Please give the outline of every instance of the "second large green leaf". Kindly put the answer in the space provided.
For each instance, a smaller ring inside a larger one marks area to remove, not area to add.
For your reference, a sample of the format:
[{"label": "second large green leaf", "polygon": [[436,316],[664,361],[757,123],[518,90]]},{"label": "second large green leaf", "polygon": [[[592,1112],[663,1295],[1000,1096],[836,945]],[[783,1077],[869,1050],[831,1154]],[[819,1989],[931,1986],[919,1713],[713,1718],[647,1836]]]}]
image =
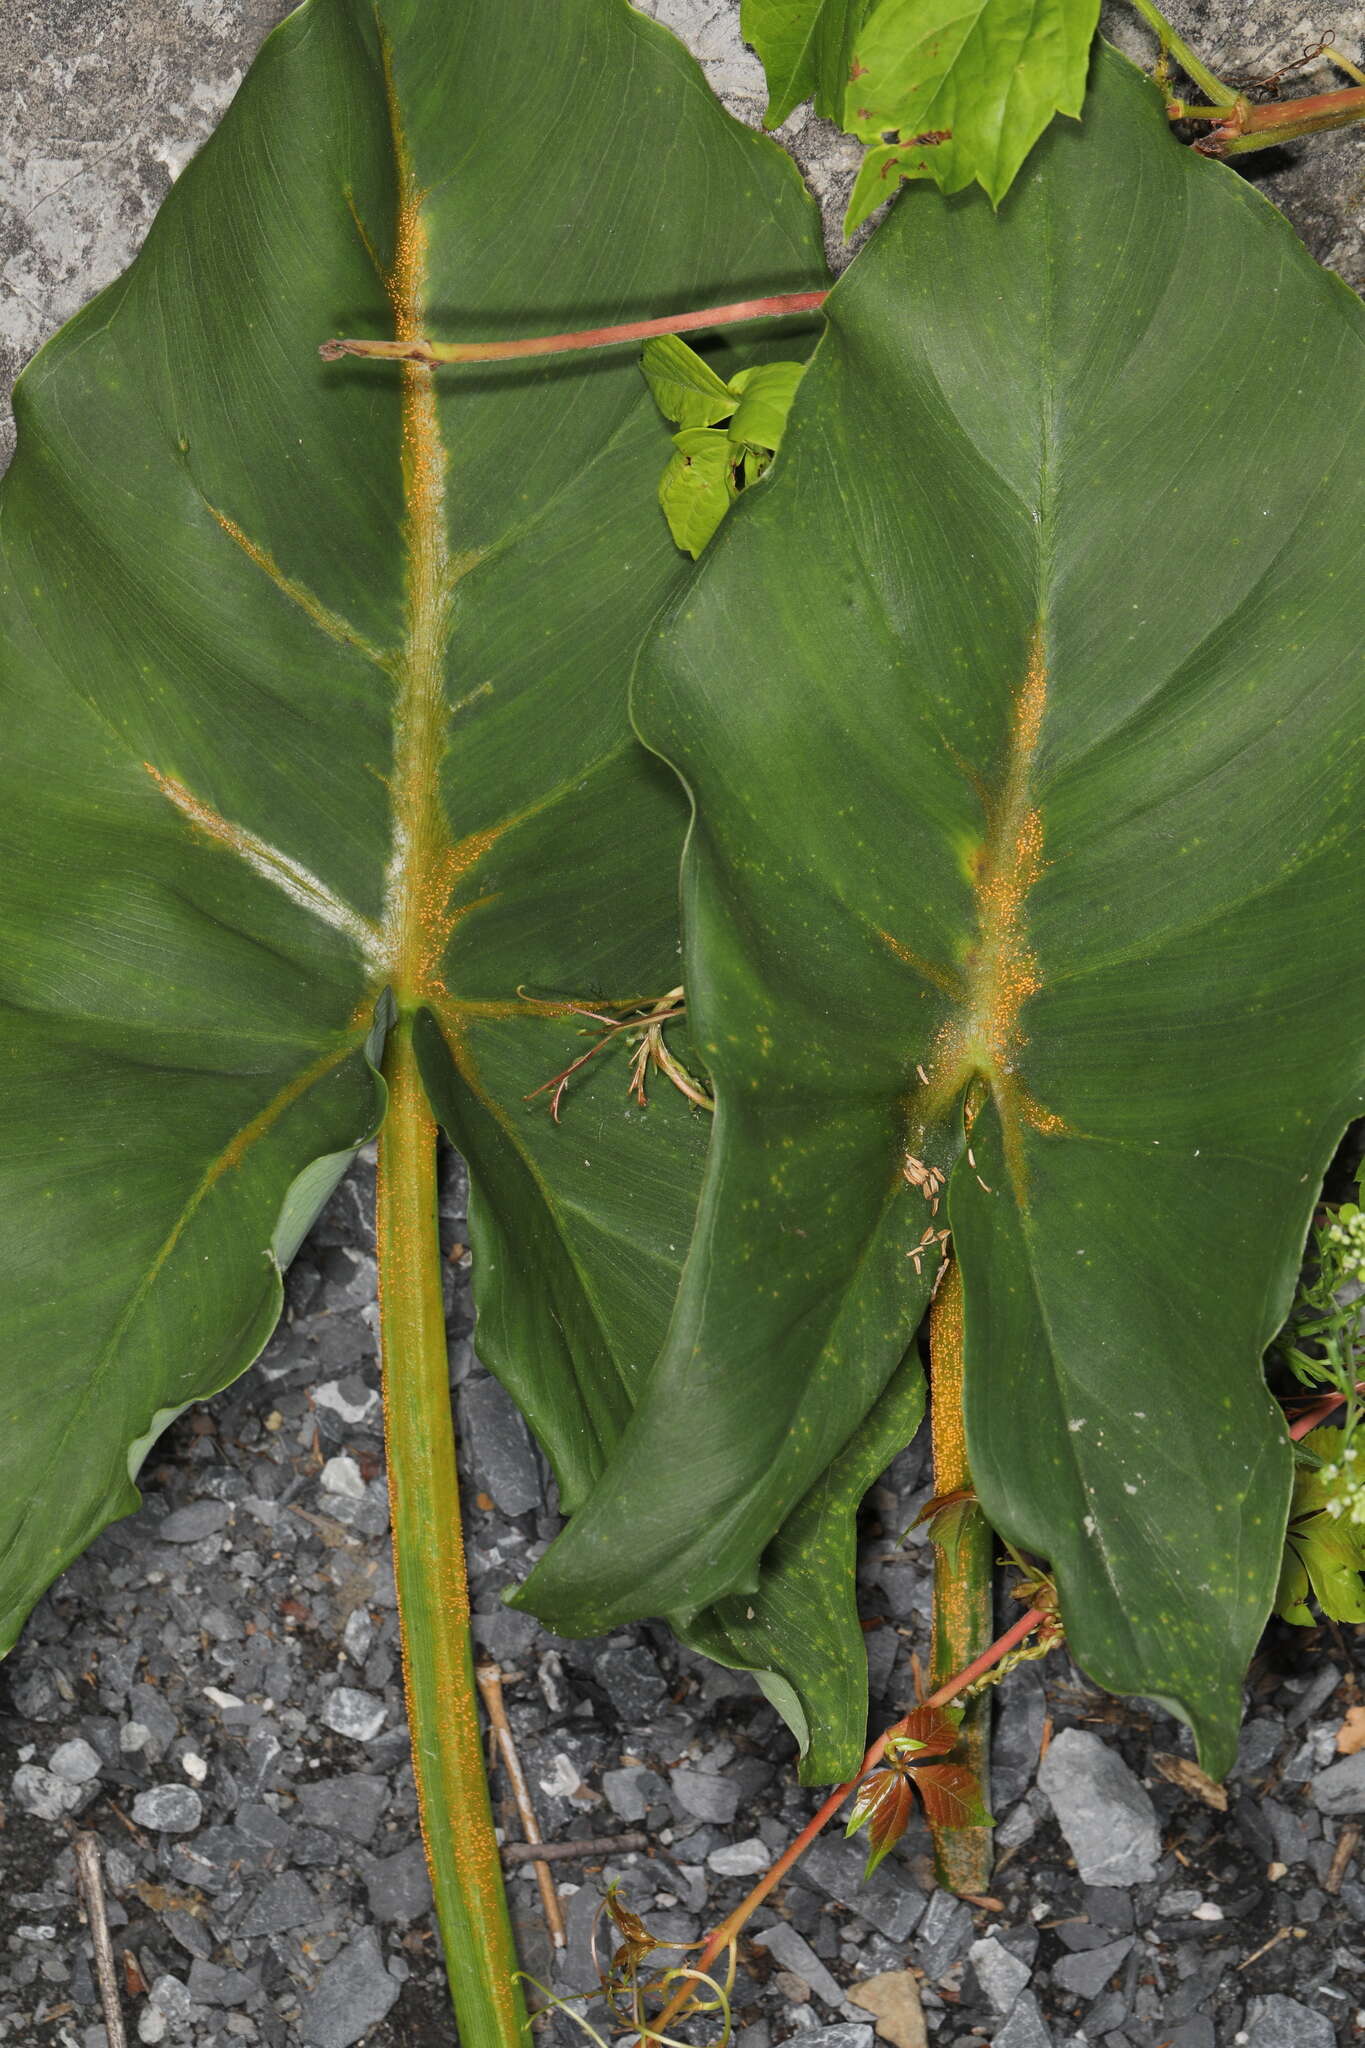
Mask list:
[{"label": "second large green leaf", "polygon": [[[529,1584],[537,1611],[575,1628],[710,1599],[745,1582],[787,1507],[858,1424],[919,1310],[920,1240],[949,1220],[965,1288],[967,1429],[978,1492],[1001,1534],[1054,1563],[1076,1656],[1107,1687],[1159,1697],[1191,1721],[1211,1770],[1230,1763],[1245,1665],[1274,1593],[1289,1494],[1290,1450],[1259,1357],[1285,1312],[1323,1166],[1361,1097],[1359,797],[1365,339],[1358,302],[1308,259],[1283,220],[1235,176],[1174,144],[1155,88],[1105,50],[1080,129],[1052,130],[998,215],[971,197],[908,196],[837,287],[774,474],[744,505],[645,656],[636,695],[640,731],[684,776],[697,810],[685,870],[686,984],[719,1102],[699,1221],[668,1343],[603,1482]],[[945,1213],[899,1172],[906,1154],[950,1174]]]}]

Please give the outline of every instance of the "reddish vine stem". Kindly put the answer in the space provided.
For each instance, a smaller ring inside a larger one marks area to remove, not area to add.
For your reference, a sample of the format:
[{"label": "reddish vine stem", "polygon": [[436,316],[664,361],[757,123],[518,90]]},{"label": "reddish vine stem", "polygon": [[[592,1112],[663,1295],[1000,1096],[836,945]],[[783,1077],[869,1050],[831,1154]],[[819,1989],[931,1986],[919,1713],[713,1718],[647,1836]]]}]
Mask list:
[{"label": "reddish vine stem", "polygon": [[[1343,1392],[1334,1391],[1319,1398],[1290,1425],[1288,1433],[1292,1441],[1300,1441],[1339,1407],[1347,1398]],[[1356,1387],[1357,1394],[1365,1394],[1365,1382],[1359,1382]]]},{"label": "reddish vine stem", "polygon": [[[784,1878],[869,1771],[879,1763],[890,1740],[907,1726],[905,1719],[893,1724],[870,1746],[856,1775],[833,1790],[806,1825],[740,1904],[706,1939],[695,1968],[705,1971],[737,1936],[756,1909]],[[929,1708],[946,1705],[1006,1657],[1049,1617],[1041,1608],[1033,1607],[965,1668],[928,1697],[923,1704]],[[1297,1442],[1346,1399],[1344,1394],[1334,1392],[1321,1398],[1288,1428],[1290,1437]],[[638,2048],[643,2048],[683,2011],[691,1992],[684,1986],[665,2007],[648,2036],[641,2036]],[[1356,1390],[1365,1394],[1365,1381]]]},{"label": "reddish vine stem", "polygon": [[652,338],[816,310],[824,305],[826,291],[776,295],[655,319],[546,336],[493,342],[436,343],[420,337],[412,340],[331,339],[320,345],[319,354],[328,362],[346,356],[418,362],[432,366],[455,363],[490,362],[640,342]]},{"label": "reddish vine stem", "polygon": [[[732,1913],[709,1936],[693,1968],[704,1972],[736,1937],[756,1909],[784,1877],[866,1775],[880,1761],[890,1740],[908,1726],[905,1718],[885,1730],[868,1749],[856,1775],[838,1787],[823,1802],[810,1821]],[[989,1671],[1049,1617],[1042,1609],[1033,1607],[965,1668],[941,1686],[922,1703],[925,1708],[945,1706]],[[657,2037],[682,2010],[692,1993],[684,1986],[663,2010],[651,2031]],[[644,2048],[647,2037],[642,2036],[640,2048]]]}]

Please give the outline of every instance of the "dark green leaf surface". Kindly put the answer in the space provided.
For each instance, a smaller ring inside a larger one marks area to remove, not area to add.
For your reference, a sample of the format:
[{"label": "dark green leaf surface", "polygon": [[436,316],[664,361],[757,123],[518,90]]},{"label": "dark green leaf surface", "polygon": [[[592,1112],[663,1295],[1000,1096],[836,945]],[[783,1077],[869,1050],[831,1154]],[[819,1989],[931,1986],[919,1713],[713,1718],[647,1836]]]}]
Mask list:
[{"label": "dark green leaf surface", "polygon": [[1290,1446],[1258,1361],[1285,1312],[1322,1168],[1361,1097],[1362,958],[1341,937],[1362,927],[1358,587],[1364,528],[1365,328],[1357,301],[1311,263],[1282,219],[1232,174],[1177,147],[1154,88],[1109,51],[1100,55],[1083,129],[1053,128],[997,215],[978,199],[911,193],[836,288],[772,478],[741,505],[641,667],[637,723],[688,782],[698,811],[684,873],[689,1013],[717,1095],[715,1138],[671,1337],[602,1483],[530,1582],[533,1604],[558,1625],[593,1626],[743,1589],[772,1530],[858,1427],[919,1317],[926,1194],[901,1180],[902,1152],[952,1172],[947,1210],[964,1279],[968,1451],[985,1513],[1009,1540],[1053,1561],[1074,1652],[1102,1684],[1164,1699],[1193,1724],[1210,1771],[1231,1762],[1243,1669],[1274,1594],[1291,1482]]},{"label": "dark green leaf surface", "polygon": [[707,1122],[663,1086],[646,1114],[629,1104],[621,1066],[588,1077],[563,1127],[522,1097],[577,1050],[576,1022],[521,1003],[518,987],[577,996],[658,996],[677,982],[676,856],[686,811],[671,777],[634,745],[623,710],[630,658],[644,626],[686,573],[653,501],[666,440],[632,352],[451,374],[317,359],[329,334],[506,338],[670,313],[737,292],[804,288],[820,270],[812,211],[789,162],[722,112],[681,47],[618,0],[311,0],[270,39],[219,132],[175,187],[137,264],[46,349],[19,386],[20,446],[0,512],[0,651],[6,739],[1,802],[6,1336],[0,1445],[0,1646],[12,1641],[33,1598],[102,1525],[136,1505],[132,1474],[168,1415],[238,1374],[268,1337],[280,1304],[280,1267],[383,1104],[364,1044],[381,990],[423,1011],[427,1076],[473,1169],[480,1348],[529,1412],[573,1506],[629,1415],[635,1379],[657,1350],[691,1220]]},{"label": "dark green leaf surface", "polygon": [[689,1644],[722,1663],[751,1669],[796,1736],[801,1749],[801,1781],[818,1785],[850,1777],[865,1747],[868,1673],[855,1595],[856,1511],[867,1489],[918,1430],[924,1407],[924,1378],[917,1354],[909,1353],[865,1421],[786,1520],[765,1552],[753,1592],[728,1595],[690,1620],[674,1616],[673,1627]]}]

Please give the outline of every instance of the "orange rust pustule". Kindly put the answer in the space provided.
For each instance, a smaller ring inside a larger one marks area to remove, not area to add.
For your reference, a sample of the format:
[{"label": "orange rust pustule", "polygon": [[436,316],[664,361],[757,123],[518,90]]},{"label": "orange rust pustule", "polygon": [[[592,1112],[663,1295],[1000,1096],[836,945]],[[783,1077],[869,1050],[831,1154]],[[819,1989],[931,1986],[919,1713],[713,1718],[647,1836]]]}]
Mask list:
[{"label": "orange rust pustule", "polygon": [[1017,1077],[1018,1058],[1027,1041],[1020,1022],[1025,1004],[1043,988],[1041,970],[1027,933],[1027,899],[1046,868],[1043,815],[1032,796],[1032,773],[1047,702],[1047,676],[1039,628],[1031,636],[1026,669],[1012,708],[1004,770],[995,794],[986,803],[986,832],[972,860],[971,883],[977,918],[977,939],[965,961],[965,989],[960,1003],[939,1030],[927,1090],[931,1108],[944,1108],[974,1074],[989,1088],[1002,1122],[1006,1161],[1017,1196],[1022,1200],[1027,1186],[1022,1137],[1024,1126],[1045,1134],[1059,1134],[1066,1126],[1036,1102]]},{"label": "orange rust pustule", "polygon": [[461,880],[472,870],[508,828],[505,822],[465,836],[455,844],[446,846],[417,885],[416,915],[423,937],[418,964],[418,980],[424,993],[445,993],[444,984],[439,977],[442,955],[457,924],[475,906],[473,902],[453,907],[452,899]]},{"label": "orange rust pustule", "polygon": [[208,837],[238,850],[245,842],[245,834],[188,789],[179,779],[165,773],[148,761],[142,761],[144,771],[168,801]]},{"label": "orange rust pustule", "polygon": [[[938,1545],[934,1568],[932,1680],[936,1686],[969,1663],[989,1643],[993,1630],[992,1573],[993,1538],[978,1509],[972,1508],[959,1528],[955,1548]],[[963,1405],[965,1320],[960,1269],[955,1260],[948,1269],[930,1310],[930,1407],[934,1489],[938,1497],[971,1487]],[[983,1829],[933,1829],[937,1871],[941,1883],[957,1891],[980,1891],[988,1881],[992,1857],[988,1832]],[[952,1758],[968,1766],[985,1794],[989,1764],[990,1706],[984,1697],[969,1710]]]},{"label": "orange rust pustule", "polygon": [[[389,968],[399,1005],[420,1001],[448,934],[446,907],[459,865],[441,795],[440,767],[447,741],[445,662],[453,615],[454,576],[446,525],[446,461],[432,371],[407,361],[401,367],[401,466],[405,508],[404,539],[407,565],[404,636],[396,668],[394,760],[391,782],[394,840],[384,912]],[[422,332],[426,278],[427,241],[422,202],[400,116],[387,44],[384,65],[398,176],[394,258],[385,276],[398,340],[411,341]]]},{"label": "orange rust pustule", "polygon": [[930,1308],[931,1402],[931,1433],[935,1495],[949,1494],[972,1484],[967,1454],[963,1404],[964,1314],[960,1270],[953,1260]]}]

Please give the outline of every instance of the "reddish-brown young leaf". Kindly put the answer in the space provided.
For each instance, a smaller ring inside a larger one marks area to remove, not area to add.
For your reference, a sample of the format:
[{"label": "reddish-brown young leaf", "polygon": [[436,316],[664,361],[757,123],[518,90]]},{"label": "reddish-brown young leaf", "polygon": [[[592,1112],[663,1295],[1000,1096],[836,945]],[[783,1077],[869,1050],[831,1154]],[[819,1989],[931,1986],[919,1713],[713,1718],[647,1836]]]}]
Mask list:
[{"label": "reddish-brown young leaf", "polygon": [[958,1738],[961,1710],[954,1707],[936,1707],[920,1706],[905,1716],[896,1733],[888,1742],[886,1755],[915,1764],[921,1759],[944,1754],[954,1746]]},{"label": "reddish-brown young leaf", "polygon": [[914,1798],[910,1774],[904,1765],[892,1764],[871,1772],[858,1791],[845,1832],[851,1835],[866,1824],[869,1832],[869,1853],[864,1879],[870,1878],[882,1860],[903,1834],[913,1810]]},{"label": "reddish-brown young leaf", "polygon": [[926,1815],[933,1827],[950,1829],[993,1825],[992,1818],[985,1809],[976,1775],[964,1764],[947,1762],[925,1764],[913,1773],[923,1802]]}]

